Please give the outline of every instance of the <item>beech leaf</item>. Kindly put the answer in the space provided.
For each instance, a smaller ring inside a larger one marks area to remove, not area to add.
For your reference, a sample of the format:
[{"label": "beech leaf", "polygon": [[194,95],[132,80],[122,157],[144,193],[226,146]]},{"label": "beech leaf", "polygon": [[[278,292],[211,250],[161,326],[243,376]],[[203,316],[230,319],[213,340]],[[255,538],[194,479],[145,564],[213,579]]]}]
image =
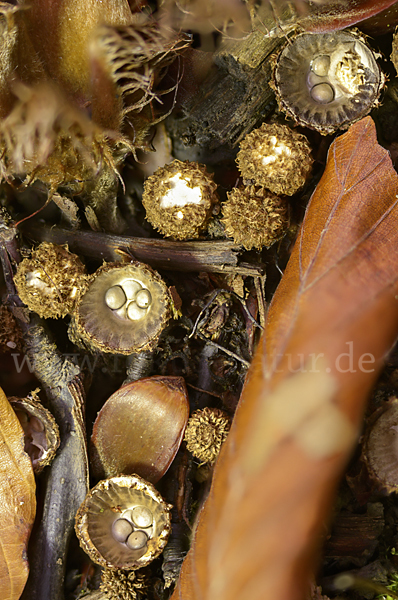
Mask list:
[{"label": "beech leaf", "polygon": [[282,600],[303,600],[309,590],[311,577],[315,570],[336,487],[358,435],[368,394],[398,333],[398,178],[387,151],[378,145],[373,120],[367,116],[334,141],[330,148],[325,172],[311,199],[290,260],[269,308],[264,334],[248,374],[231,430],[217,462],[209,495],[200,513],[191,549],[184,562],[173,600],[260,600],[271,598]]},{"label": "beech leaf", "polygon": [[324,33],[330,31],[340,30],[354,25],[363,21],[371,18],[385,11],[387,16],[387,9],[396,3],[397,0],[379,0],[376,2],[373,0],[346,0],[343,4],[334,2],[326,2],[315,5],[304,18],[300,19],[300,26],[306,30],[313,33]]},{"label": "beech leaf", "polygon": [[0,388],[0,595],[3,600],[19,600],[28,576],[27,546],[36,511],[35,482],[33,470],[30,458],[24,451],[24,435],[23,430],[16,415],[2,390]]}]

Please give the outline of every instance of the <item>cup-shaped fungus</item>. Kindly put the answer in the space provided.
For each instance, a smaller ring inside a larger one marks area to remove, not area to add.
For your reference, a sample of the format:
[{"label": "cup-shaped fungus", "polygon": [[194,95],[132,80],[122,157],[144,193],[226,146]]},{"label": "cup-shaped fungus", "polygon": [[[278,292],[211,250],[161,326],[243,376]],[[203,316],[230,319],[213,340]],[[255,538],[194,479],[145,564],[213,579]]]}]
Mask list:
[{"label": "cup-shaped fungus", "polygon": [[378,488],[389,493],[398,491],[398,398],[391,398],[388,403],[371,416],[366,435],[363,443],[362,456],[369,474],[375,482]]},{"label": "cup-shaped fungus", "polygon": [[24,449],[31,459],[34,472],[37,474],[41,472],[43,468],[51,463],[59,446],[60,442],[59,428],[52,414],[38,400],[34,391],[30,397],[22,398],[10,397],[9,401],[20,422],[24,432]]},{"label": "cup-shaped fungus", "polygon": [[77,255],[71,253],[65,247],[43,241],[32,253],[30,258],[24,258],[18,266],[14,280],[19,296],[32,312],[36,312],[41,318],[55,318],[64,317],[73,310],[79,290],[85,284],[85,268]]},{"label": "cup-shaped fungus", "polygon": [[222,220],[227,235],[233,238],[236,243],[241,245],[247,250],[254,248],[259,249],[270,246],[284,236],[289,224],[289,214],[287,201],[263,189],[252,186],[233,188],[227,195],[228,197],[222,208],[223,216]]},{"label": "cup-shaped fungus", "polygon": [[213,205],[219,200],[215,192],[217,186],[213,180],[212,175],[207,172],[205,167],[195,162],[182,162],[176,159],[168,165],[161,167],[145,181],[142,202],[146,210],[146,218],[158,231],[164,235],[180,240],[198,237],[205,228],[211,216]]},{"label": "cup-shaped fungus", "polygon": [[189,403],[184,379],[179,377],[153,376],[124,385],[107,400],[98,415],[94,424],[91,442],[92,463],[94,474],[99,477],[111,477],[121,473],[127,474],[134,473],[155,484],[168,469],[181,443],[189,415]]},{"label": "cup-shaped fungus", "polygon": [[71,340],[78,345],[83,345],[93,352],[98,351],[127,355],[136,352],[150,350],[154,347],[171,314],[172,299],[168,289],[158,273],[142,263],[134,262],[128,264],[116,263],[108,263],[99,268],[90,278],[85,292],[79,297],[76,308],[73,314],[68,333]]},{"label": "cup-shaped fungus", "polygon": [[237,164],[245,183],[253,183],[259,186],[263,186],[276,194],[292,195],[304,185],[311,172],[313,161],[311,154],[311,148],[305,136],[294,131],[286,125],[264,123],[260,128],[254,130],[243,139],[240,145],[240,150],[237,155]]},{"label": "cup-shaped fungus", "polygon": [[316,34],[300,34],[288,43],[277,58],[274,74],[274,85],[280,109],[299,124],[316,130],[326,135],[340,129],[344,129],[354,122],[367,115],[376,104],[384,81],[384,77],[376,61],[376,56],[359,35],[349,31],[337,31],[332,33]]},{"label": "cup-shaped fungus", "polygon": [[75,530],[81,546],[94,562],[109,569],[136,569],[146,566],[162,552],[166,544],[170,531],[170,505],[166,503],[158,492],[152,485],[136,475],[124,476],[124,475],[99,482],[89,493],[76,514]]}]

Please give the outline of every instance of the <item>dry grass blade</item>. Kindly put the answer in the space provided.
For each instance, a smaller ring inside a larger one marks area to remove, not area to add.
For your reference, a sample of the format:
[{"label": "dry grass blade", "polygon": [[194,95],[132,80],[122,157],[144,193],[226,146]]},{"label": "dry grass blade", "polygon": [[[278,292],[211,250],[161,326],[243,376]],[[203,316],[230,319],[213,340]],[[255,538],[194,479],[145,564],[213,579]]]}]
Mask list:
[{"label": "dry grass blade", "polygon": [[0,388],[0,488],[1,492],[0,513],[0,595],[3,600],[18,600],[25,585],[28,576],[27,545],[36,512],[35,481],[30,457],[24,451],[24,434],[21,426],[3,391]]},{"label": "dry grass blade", "polygon": [[283,600],[302,600],[308,590],[310,577],[315,566],[335,488],[356,438],[366,397],[398,332],[398,179],[387,152],[377,144],[374,122],[368,117],[353,126],[331,145],[325,173],[310,202],[295,248],[270,308],[263,337],[249,374],[229,437],[220,455],[209,496],[200,514],[192,548],[184,563],[179,585],[172,597],[194,600],[261,600],[268,597]]}]

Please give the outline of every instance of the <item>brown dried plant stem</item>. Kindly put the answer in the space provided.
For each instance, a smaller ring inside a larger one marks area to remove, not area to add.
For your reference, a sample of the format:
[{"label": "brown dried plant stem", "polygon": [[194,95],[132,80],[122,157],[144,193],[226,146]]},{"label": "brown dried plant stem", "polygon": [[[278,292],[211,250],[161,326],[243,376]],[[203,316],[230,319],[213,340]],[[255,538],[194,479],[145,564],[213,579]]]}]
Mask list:
[{"label": "brown dried plant stem", "polygon": [[358,433],[366,398],[398,333],[398,179],[386,150],[377,145],[374,122],[368,117],[353,126],[330,146],[325,173],[311,199],[294,251],[269,309],[264,334],[246,381],[230,434],[217,462],[210,494],[200,513],[192,548],[184,562],[180,579],[172,600],[262,600],[267,597],[282,600],[304,600],[315,567],[335,489]]},{"label": "brown dried plant stem", "polygon": [[88,464],[84,420],[84,394],[79,367],[60,354],[52,340],[46,324],[34,314],[27,315],[23,308],[14,288],[12,278],[12,263],[9,256],[11,251],[14,259],[18,259],[15,239],[16,231],[12,226],[7,227],[2,219],[0,234],[0,256],[8,289],[8,303],[18,319],[23,332],[28,364],[46,392],[49,407],[59,425],[61,441],[59,449],[50,469],[43,473],[45,490],[43,511],[40,522],[31,540],[30,549],[30,574],[22,597],[28,600],[47,600],[51,598],[62,600],[67,549],[73,529],[76,511],[85,497],[89,488],[88,475]]},{"label": "brown dried plant stem", "polygon": [[181,271],[197,271],[227,273],[233,273],[256,277],[262,276],[264,272],[264,265],[260,264],[239,262],[238,254],[240,247],[232,242],[219,240],[211,241],[173,241],[162,239],[154,239],[112,235],[103,233],[87,231],[73,231],[57,228],[45,228],[39,225],[25,222],[21,225],[21,232],[34,241],[47,241],[61,245],[67,243],[71,251],[75,252],[84,256],[111,261],[119,260],[124,252],[126,260],[129,256],[157,269]]}]

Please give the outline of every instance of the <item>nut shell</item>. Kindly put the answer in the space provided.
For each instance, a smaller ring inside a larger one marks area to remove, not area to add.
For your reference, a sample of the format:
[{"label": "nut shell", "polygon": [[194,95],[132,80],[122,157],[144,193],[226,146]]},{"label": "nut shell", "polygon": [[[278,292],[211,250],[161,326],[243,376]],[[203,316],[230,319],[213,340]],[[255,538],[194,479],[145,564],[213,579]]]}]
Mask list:
[{"label": "nut shell", "polygon": [[[162,552],[166,544],[170,531],[170,510],[171,506],[166,503],[154,487],[136,475],[127,476],[123,475],[99,482],[89,493],[79,509],[76,516],[75,530],[81,546],[94,562],[109,569],[124,569],[133,570],[146,566]],[[131,550],[128,546],[117,541],[112,536],[112,525],[124,512],[132,509],[138,505],[142,505],[148,508],[153,515],[153,524],[149,531],[147,545],[143,548],[136,550]]]},{"label": "nut shell", "polygon": [[377,103],[384,79],[373,52],[359,35],[351,31],[339,31],[331,33],[317,34],[302,33],[287,44],[277,58],[274,73],[274,85],[280,109],[301,125],[317,130],[323,134],[328,134],[340,129],[346,129],[351,124],[367,115]]},{"label": "nut shell", "polygon": [[128,355],[132,353],[151,349],[156,346],[159,337],[171,314],[172,299],[167,287],[158,273],[142,263],[135,262],[126,265],[121,263],[108,263],[99,268],[91,277],[85,292],[80,297],[70,323],[68,334],[71,340],[78,345],[86,346],[89,350]]},{"label": "nut shell", "polygon": [[166,236],[181,240],[198,237],[205,228],[212,213],[212,207],[219,200],[215,192],[217,187],[213,180],[212,175],[207,172],[205,166],[198,163],[186,161],[182,162],[176,159],[168,165],[161,167],[145,181],[142,201],[146,211],[146,218],[159,232]]},{"label": "nut shell", "polygon": [[94,424],[91,440],[91,463],[96,477],[109,477],[122,473],[136,473],[154,484],[162,477],[169,467],[181,443],[189,415],[189,401],[184,379],[180,377],[155,376],[136,381],[123,386],[108,399],[99,413]]}]

